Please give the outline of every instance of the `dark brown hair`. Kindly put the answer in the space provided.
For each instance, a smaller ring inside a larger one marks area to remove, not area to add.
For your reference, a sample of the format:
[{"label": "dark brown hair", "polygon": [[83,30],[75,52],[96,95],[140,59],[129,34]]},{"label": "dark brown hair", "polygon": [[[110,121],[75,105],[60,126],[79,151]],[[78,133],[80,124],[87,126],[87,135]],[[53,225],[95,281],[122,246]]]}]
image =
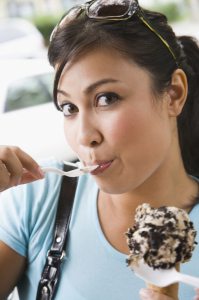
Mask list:
[{"label": "dark brown hair", "polygon": [[[152,32],[135,16],[128,20],[118,21],[99,21],[89,18],[83,14],[82,16],[61,27],[55,34],[50,44],[48,53],[50,62],[53,66],[58,65],[59,67],[56,74],[54,86],[54,95],[55,103],[57,107],[57,87],[61,74],[66,63],[74,60],[80,56],[96,48],[111,48],[115,49],[128,58],[147,70],[152,75],[154,88],[157,93],[161,93],[170,83],[172,74],[177,67],[176,62],[167,48],[157,36]],[[199,48],[196,41],[192,38],[187,36],[176,37],[172,29],[168,24],[165,16],[159,13],[143,10],[146,16],[158,32],[162,35],[172,48],[177,58],[178,65],[183,69],[187,76],[188,82],[188,98],[181,114],[178,118],[178,124],[179,138],[183,161],[187,172],[195,176],[199,176]]]}]

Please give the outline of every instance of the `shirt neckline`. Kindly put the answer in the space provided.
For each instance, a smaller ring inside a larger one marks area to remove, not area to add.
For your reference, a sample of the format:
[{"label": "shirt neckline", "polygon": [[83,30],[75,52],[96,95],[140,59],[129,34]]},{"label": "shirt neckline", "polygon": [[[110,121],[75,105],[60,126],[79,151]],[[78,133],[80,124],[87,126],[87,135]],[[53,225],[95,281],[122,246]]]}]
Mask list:
[{"label": "shirt neckline", "polygon": [[98,202],[98,193],[99,191],[97,185],[95,185],[94,193],[93,196],[94,196],[91,202],[92,204],[92,214],[93,222],[99,238],[104,248],[116,259],[122,262],[123,262],[126,260],[127,256],[127,254],[121,252],[112,246],[108,241],[105,236],[103,232],[100,224],[97,206]]}]

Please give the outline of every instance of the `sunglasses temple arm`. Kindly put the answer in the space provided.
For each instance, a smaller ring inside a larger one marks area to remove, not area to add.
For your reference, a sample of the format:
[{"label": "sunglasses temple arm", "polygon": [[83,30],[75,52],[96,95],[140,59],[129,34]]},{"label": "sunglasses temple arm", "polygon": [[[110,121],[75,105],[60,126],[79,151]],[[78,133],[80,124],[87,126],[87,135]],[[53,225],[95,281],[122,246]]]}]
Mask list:
[{"label": "sunglasses temple arm", "polygon": [[140,19],[144,24],[146,26],[158,37],[167,48],[171,54],[175,61],[177,65],[178,65],[176,56],[172,50],[170,46],[166,40],[150,25],[149,21],[146,21],[144,17],[142,17],[144,16],[139,14],[139,17]]}]

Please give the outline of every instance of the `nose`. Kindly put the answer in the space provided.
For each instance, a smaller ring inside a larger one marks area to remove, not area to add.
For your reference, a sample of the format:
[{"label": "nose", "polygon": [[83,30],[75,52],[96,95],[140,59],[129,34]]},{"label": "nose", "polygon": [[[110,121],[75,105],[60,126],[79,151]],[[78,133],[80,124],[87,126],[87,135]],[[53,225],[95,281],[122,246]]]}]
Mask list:
[{"label": "nose", "polygon": [[86,115],[83,115],[79,117],[79,124],[77,132],[77,140],[78,144],[79,144],[86,147],[95,147],[101,144],[103,140],[103,135],[99,128],[98,123],[94,117]]}]

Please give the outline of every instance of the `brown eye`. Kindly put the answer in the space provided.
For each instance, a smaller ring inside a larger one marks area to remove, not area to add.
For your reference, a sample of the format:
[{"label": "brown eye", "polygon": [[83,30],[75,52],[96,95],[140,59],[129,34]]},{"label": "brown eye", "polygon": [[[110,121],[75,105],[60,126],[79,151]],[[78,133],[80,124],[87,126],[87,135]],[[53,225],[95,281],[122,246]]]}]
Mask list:
[{"label": "brown eye", "polygon": [[97,102],[96,106],[98,106],[102,107],[110,105],[116,102],[121,99],[120,98],[119,95],[118,95],[115,93],[104,93],[97,96]]},{"label": "brown eye", "polygon": [[70,116],[78,112],[78,110],[77,106],[73,105],[75,104],[67,103],[63,103],[65,104],[60,105],[61,110],[66,117]]}]

